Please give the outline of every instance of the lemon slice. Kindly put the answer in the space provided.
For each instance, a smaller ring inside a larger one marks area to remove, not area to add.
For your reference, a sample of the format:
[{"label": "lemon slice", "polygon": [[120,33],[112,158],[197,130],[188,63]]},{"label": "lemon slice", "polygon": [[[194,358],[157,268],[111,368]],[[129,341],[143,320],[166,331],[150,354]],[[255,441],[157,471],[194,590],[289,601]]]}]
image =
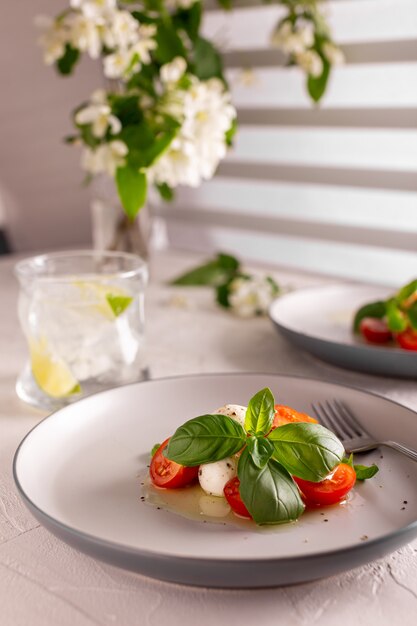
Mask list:
[{"label": "lemon slice", "polygon": [[44,393],[51,397],[58,398],[62,398],[80,392],[81,388],[78,382],[74,377],[70,370],[63,360],[55,356],[50,351],[46,340],[43,336],[40,340],[29,340],[29,346],[32,372],[35,380]]},{"label": "lemon slice", "polygon": [[133,299],[125,290],[115,286],[109,286],[90,281],[74,281],[74,285],[79,289],[81,297],[84,301],[89,302],[92,310],[96,311],[108,319],[114,319],[123,313],[131,303]]}]

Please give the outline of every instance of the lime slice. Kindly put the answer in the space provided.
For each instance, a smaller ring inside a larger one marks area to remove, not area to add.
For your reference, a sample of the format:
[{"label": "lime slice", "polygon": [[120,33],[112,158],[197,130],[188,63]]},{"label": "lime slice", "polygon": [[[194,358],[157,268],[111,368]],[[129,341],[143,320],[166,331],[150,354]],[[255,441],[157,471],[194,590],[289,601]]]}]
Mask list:
[{"label": "lime slice", "polygon": [[81,388],[79,384],[64,361],[58,357],[54,356],[48,348],[47,340],[44,337],[38,340],[29,340],[29,346],[32,372],[35,380],[44,393],[51,397],[58,398],[62,398],[80,392]]},{"label": "lime slice", "polygon": [[80,294],[82,299],[91,303],[92,310],[96,311],[108,319],[113,319],[119,316],[126,310],[133,300],[126,291],[118,287],[105,285],[96,282],[84,281],[74,281],[74,285],[80,290]]}]

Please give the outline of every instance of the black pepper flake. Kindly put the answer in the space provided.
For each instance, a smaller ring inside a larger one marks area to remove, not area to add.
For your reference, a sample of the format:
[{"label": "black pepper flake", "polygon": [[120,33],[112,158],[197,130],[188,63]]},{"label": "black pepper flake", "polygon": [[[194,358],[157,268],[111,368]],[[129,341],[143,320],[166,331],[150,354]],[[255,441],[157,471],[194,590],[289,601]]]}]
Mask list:
[{"label": "black pepper flake", "polygon": [[364,535],[360,537],[361,541],[365,541],[369,539],[368,535]]},{"label": "black pepper flake", "polygon": [[161,510],[161,506],[160,508],[158,505],[157,510]]},{"label": "black pepper flake", "polygon": [[383,459],[385,457],[382,455],[380,455],[380,459]]},{"label": "black pepper flake", "polygon": [[328,522],[329,521],[326,517],[323,521],[324,522]]},{"label": "black pepper flake", "polygon": [[142,495],[140,499],[142,500],[140,501],[142,501],[146,500],[145,499],[144,495],[143,497]]},{"label": "black pepper flake", "polygon": [[407,508],[404,506],[400,508],[402,509],[400,510],[404,510]]},{"label": "black pepper flake", "polygon": [[405,500],[404,499],[403,504],[408,504],[408,502],[409,501]]},{"label": "black pepper flake", "polygon": [[325,515],[322,511],[320,514],[320,515],[324,516]]}]

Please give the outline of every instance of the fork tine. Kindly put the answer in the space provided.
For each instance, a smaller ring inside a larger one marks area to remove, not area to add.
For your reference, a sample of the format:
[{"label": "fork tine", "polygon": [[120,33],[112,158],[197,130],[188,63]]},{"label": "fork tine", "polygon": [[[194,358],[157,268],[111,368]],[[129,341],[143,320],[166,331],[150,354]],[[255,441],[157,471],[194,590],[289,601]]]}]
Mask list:
[{"label": "fork tine", "polygon": [[333,424],[336,424],[341,434],[343,433],[343,437],[340,438],[353,438],[355,435],[355,431],[351,428],[349,423],[345,421],[335,406],[335,400],[332,401],[334,402],[326,401],[326,406],[329,413],[333,422]]},{"label": "fork tine", "polygon": [[343,417],[346,423],[350,425],[354,432],[356,436],[371,436],[362,425],[358,421],[356,417],[352,411],[346,404],[338,400],[334,400],[334,403]]},{"label": "fork tine", "polygon": [[345,439],[350,437],[350,436],[343,427],[343,422],[335,418],[335,413],[329,410],[329,404],[327,401],[325,406],[318,401],[316,407],[313,403],[313,409],[319,419],[325,427],[332,431],[341,439]]}]

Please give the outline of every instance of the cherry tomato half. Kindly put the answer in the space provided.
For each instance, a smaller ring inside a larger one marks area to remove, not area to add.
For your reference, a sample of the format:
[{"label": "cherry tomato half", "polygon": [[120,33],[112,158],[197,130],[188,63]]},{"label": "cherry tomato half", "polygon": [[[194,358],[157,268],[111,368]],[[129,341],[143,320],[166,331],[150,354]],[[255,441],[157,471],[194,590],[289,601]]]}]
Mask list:
[{"label": "cherry tomato half", "polygon": [[301,423],[299,422],[317,423],[317,420],[304,413],[299,412],[287,406],[278,404],[274,406],[276,412],[272,426],[272,430],[280,426],[291,423]]},{"label": "cherry tomato half", "polygon": [[356,481],[356,475],[355,471],[350,465],[342,463],[337,466],[333,473],[320,482],[312,482],[301,479],[297,477],[292,477],[301,490],[304,500],[307,505],[318,506],[324,506],[334,504],[341,501],[353,487]]},{"label": "cherry tomato half", "polygon": [[169,437],[160,446],[152,458],[150,466],[150,476],[153,483],[157,487],[173,489],[186,486],[195,480],[198,475],[198,467],[187,467],[179,464],[166,458],[163,453],[169,442]]},{"label": "cherry tomato half", "polygon": [[402,348],[406,350],[417,351],[417,332],[416,332],[410,328],[396,335],[396,339],[398,343]]},{"label": "cherry tomato half", "polygon": [[252,518],[241,498],[239,489],[240,483],[239,478],[236,476],[227,482],[224,488],[224,494],[227,501],[232,509],[234,513],[242,517],[248,518]]},{"label": "cherry tomato half", "polygon": [[392,338],[392,334],[388,327],[386,322],[382,319],[369,317],[366,317],[361,320],[359,328],[362,335],[368,342],[372,343],[381,344],[388,343]]}]

